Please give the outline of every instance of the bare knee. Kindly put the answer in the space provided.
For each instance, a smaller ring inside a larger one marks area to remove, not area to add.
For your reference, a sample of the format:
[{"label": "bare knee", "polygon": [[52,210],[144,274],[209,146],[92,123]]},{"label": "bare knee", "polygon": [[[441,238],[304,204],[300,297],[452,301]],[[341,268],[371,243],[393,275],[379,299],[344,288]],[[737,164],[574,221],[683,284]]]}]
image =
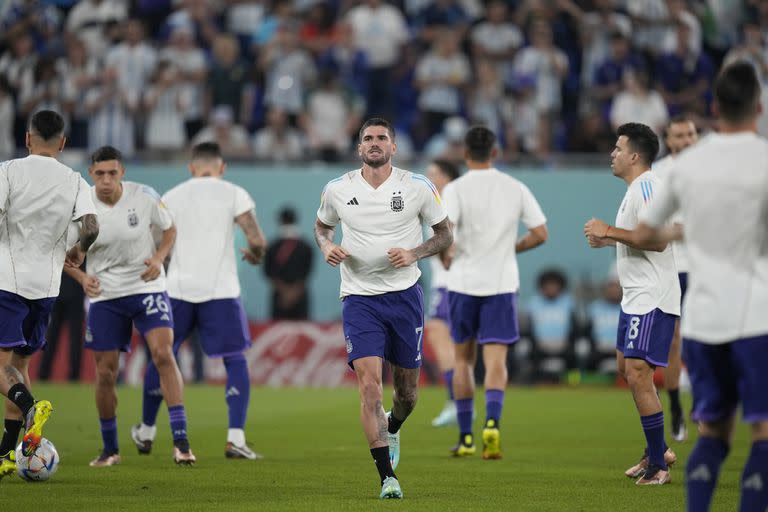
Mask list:
[{"label": "bare knee", "polygon": [[173,365],[175,361],[171,347],[162,346],[152,350],[152,359],[154,363],[157,368],[159,373],[161,373],[165,370]]},{"label": "bare knee", "polygon": [[652,383],[653,370],[645,361],[639,360],[633,360],[625,365],[625,374],[624,376],[631,388],[646,386],[650,381]]},{"label": "bare knee", "polygon": [[117,365],[105,362],[96,366],[96,375],[97,385],[100,387],[114,387],[117,381],[118,369]]}]

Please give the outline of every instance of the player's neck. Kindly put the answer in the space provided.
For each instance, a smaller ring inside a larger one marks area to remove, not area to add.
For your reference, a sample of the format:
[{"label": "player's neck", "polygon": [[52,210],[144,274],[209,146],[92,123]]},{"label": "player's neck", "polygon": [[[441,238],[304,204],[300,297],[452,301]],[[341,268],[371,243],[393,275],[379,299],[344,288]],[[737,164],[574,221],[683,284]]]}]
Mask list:
[{"label": "player's neck", "polygon": [[648,171],[650,169],[647,167],[637,167],[631,169],[629,173],[625,177],[624,175],[624,180],[628,187],[637,178],[641,175]]},{"label": "player's neck", "polygon": [[29,148],[29,154],[31,155],[47,157],[52,158],[56,158],[58,152],[58,148],[42,146],[38,147],[34,146]]},{"label": "player's neck", "polygon": [[722,134],[734,134],[751,132],[752,133],[758,133],[756,119],[738,123],[728,122],[720,119],[718,123],[718,132]]},{"label": "player's neck", "polygon": [[113,193],[109,194],[105,194],[101,195],[97,192],[97,197],[101,202],[110,206],[114,206],[120,199],[122,195],[123,191],[123,186],[121,182],[120,184]]},{"label": "player's neck", "polygon": [[382,184],[388,179],[392,172],[392,167],[391,162],[383,166],[375,168],[364,164],[361,173],[364,180],[374,188],[378,188]]},{"label": "player's neck", "polygon": [[467,160],[466,162],[468,170],[472,171],[481,170],[487,170],[492,168],[492,162],[486,161],[481,162],[479,161]]}]

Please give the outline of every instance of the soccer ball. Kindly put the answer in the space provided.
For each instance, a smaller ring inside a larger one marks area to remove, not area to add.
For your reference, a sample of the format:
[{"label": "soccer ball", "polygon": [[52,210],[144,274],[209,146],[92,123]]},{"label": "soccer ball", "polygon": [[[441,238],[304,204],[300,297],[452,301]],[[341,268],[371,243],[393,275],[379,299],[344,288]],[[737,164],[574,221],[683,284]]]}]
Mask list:
[{"label": "soccer ball", "polygon": [[22,451],[22,443],[18,446],[15,453],[16,457],[17,473],[23,479],[29,481],[43,481],[47,480],[56,473],[60,459],[55,446],[48,439],[43,438],[36,451],[29,457],[25,456]]}]

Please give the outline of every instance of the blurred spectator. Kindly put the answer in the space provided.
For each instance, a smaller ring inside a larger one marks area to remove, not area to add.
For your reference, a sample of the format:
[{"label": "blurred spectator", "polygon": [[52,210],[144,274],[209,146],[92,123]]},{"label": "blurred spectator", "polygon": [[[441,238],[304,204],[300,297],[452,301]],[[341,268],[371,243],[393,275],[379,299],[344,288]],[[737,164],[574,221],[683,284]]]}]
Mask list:
[{"label": "blurred spectator", "polygon": [[354,35],[351,26],[345,22],[341,22],[336,26],[334,43],[325,49],[317,58],[319,70],[334,74],[340,81],[342,87],[365,99],[368,91],[368,60],[366,54],[355,46]]},{"label": "blurred spectator", "polygon": [[291,124],[295,126],[298,115],[304,110],[304,101],[309,89],[316,79],[317,72],[314,62],[307,51],[300,47],[295,25],[283,23],[279,26],[273,40],[264,47],[260,55],[259,65],[265,75],[265,105],[268,109],[273,108],[282,110],[289,115]]},{"label": "blurred spectator", "polygon": [[16,91],[21,87],[21,79],[26,70],[33,69],[39,55],[35,52],[34,43],[30,35],[17,28],[8,34],[8,38],[10,42],[9,48],[0,57],[0,72],[7,80],[10,86]]},{"label": "blurred spectator", "polygon": [[23,33],[31,37],[37,50],[42,52],[55,48],[54,42],[59,36],[59,28],[61,24],[61,14],[57,8],[45,0],[5,0],[0,6],[0,38],[5,42],[13,42],[17,33]]},{"label": "blurred spectator", "polygon": [[598,63],[593,80],[593,86],[585,91],[586,98],[590,93],[608,118],[613,98],[622,90],[624,74],[628,69],[644,69],[644,64],[641,58],[631,52],[629,40],[621,32],[616,32],[611,35],[610,52],[603,61]]},{"label": "blurred spectator", "polygon": [[309,315],[309,295],[306,282],[312,270],[313,258],[313,247],[301,237],[297,223],[297,215],[294,209],[286,206],[281,209],[278,215],[279,229],[279,238],[268,245],[264,263],[264,271],[272,286],[271,316],[272,320],[307,320]]},{"label": "blurred spectator", "polygon": [[690,46],[690,28],[685,22],[677,22],[677,46],[674,52],[665,54],[658,59],[656,66],[656,73],[657,87],[662,95],[672,116],[685,112],[694,112],[700,114],[706,114],[708,109],[707,101],[714,72],[714,68],[709,58],[702,52],[698,52]]},{"label": "blurred spectator", "polygon": [[186,136],[187,140],[191,139],[203,127],[205,115],[203,101],[205,92],[204,87],[207,75],[207,63],[203,51],[195,45],[191,28],[182,25],[173,29],[167,44],[160,53],[160,58],[170,61],[177,67],[179,85],[186,100],[185,107],[183,113]]},{"label": "blurred spectator", "polygon": [[181,0],[176,2],[181,8],[175,11],[167,18],[163,32],[163,36],[166,36],[174,31],[178,27],[184,26],[192,30],[196,44],[206,49],[211,49],[220,31],[217,22],[218,18],[216,9],[219,3],[206,0]]},{"label": "blurred spectator", "polygon": [[15,115],[15,111],[11,88],[6,79],[0,74],[0,161],[4,161],[13,158],[15,153],[15,144],[13,134],[13,130]]},{"label": "blurred spectator", "polygon": [[123,155],[129,158],[133,156],[135,152],[134,111],[137,106],[136,100],[129,96],[128,92],[120,88],[118,81],[118,70],[113,67],[107,67],[101,74],[99,83],[89,90],[85,97],[85,110],[88,120],[88,149],[92,151],[99,147],[110,145],[119,149]]},{"label": "blurred spectator", "polygon": [[621,308],[622,292],[617,276],[613,276],[604,283],[602,290],[602,296],[590,304],[587,309],[587,332],[591,347],[591,353],[589,359],[588,367],[592,370],[609,373],[616,373],[616,339]]},{"label": "blurred spectator", "polygon": [[669,117],[669,113],[661,95],[648,87],[648,76],[646,72],[641,70],[626,70],[623,77],[624,89],[614,98],[610,113],[611,126],[615,129],[620,125],[630,122],[635,122],[645,124],[650,127],[658,134],[662,134]]},{"label": "blurred spectator", "polygon": [[768,79],[768,51],[764,34],[759,24],[751,22],[743,24],[740,44],[731,49],[726,55],[724,59],[723,66],[739,60],[743,60],[752,63],[763,83]]},{"label": "blurred spectator", "polygon": [[663,53],[666,39],[669,14],[665,0],[630,0],[625,2],[627,11],[631,18],[633,25],[632,39],[634,47],[645,54],[647,58],[652,59],[657,55]]},{"label": "blurred spectator", "polygon": [[60,113],[65,120],[65,124],[69,129],[69,113],[73,105],[73,93],[68,90],[66,78],[59,72],[56,59],[49,55],[43,55],[36,63],[33,69],[27,69],[22,77],[18,98],[19,113],[27,119],[34,113],[40,110],[52,110]]},{"label": "blurred spectator", "polygon": [[223,106],[228,106],[233,114],[236,121],[247,117],[243,104],[243,91],[248,71],[248,65],[240,57],[240,49],[236,39],[228,35],[218,35],[215,40],[213,46],[212,60],[209,70],[207,85],[207,104],[208,110]]},{"label": "blurred spectator", "polygon": [[443,124],[442,130],[431,137],[427,143],[424,152],[425,156],[430,160],[440,159],[449,161],[457,165],[463,165],[465,154],[464,138],[469,127],[464,118],[459,116],[454,116],[446,119]]},{"label": "blurred spectator", "polygon": [[606,61],[617,59],[615,46],[617,38],[624,38],[626,50],[624,54],[629,54],[629,39],[632,33],[632,24],[630,18],[625,14],[616,12],[615,0],[596,0],[594,4],[595,10],[585,13],[581,19],[581,41],[583,49],[583,58],[581,72],[581,84],[587,91],[597,81],[598,71]]},{"label": "blurred spectator", "polygon": [[542,272],[538,277],[538,292],[530,300],[527,308],[530,321],[532,348],[531,354],[536,380],[558,382],[568,369],[575,367],[574,354],[574,346],[576,331],[575,305],[572,297],[567,290],[567,281],[564,273],[556,268]]},{"label": "blurred spectator", "polygon": [[701,24],[697,18],[687,7],[685,0],[667,0],[667,6],[668,16],[666,33],[662,45],[662,53],[670,53],[675,51],[678,45],[678,33],[675,27],[679,24],[684,24],[688,29],[687,38],[688,36],[687,46],[692,54],[698,55],[701,51],[702,47],[702,37]]},{"label": "blurred spectator", "polygon": [[263,161],[274,162],[298,161],[304,157],[304,146],[301,133],[289,125],[286,113],[276,108],[271,108],[267,114],[267,122],[265,127],[257,131],[254,137],[253,147],[256,158]]},{"label": "blurred spectator", "polygon": [[460,4],[457,0],[431,0],[417,16],[415,25],[418,30],[421,39],[430,44],[434,43],[441,37],[445,29],[449,29],[459,40],[463,39],[468,26],[471,20]]},{"label": "blurred spectator", "polygon": [[500,142],[505,141],[505,127],[509,101],[504,92],[504,83],[502,78],[499,74],[499,67],[495,62],[483,59],[475,62],[476,77],[474,86],[470,90],[467,106],[468,116],[472,123],[476,123],[484,125],[491,129],[494,133],[500,134]]},{"label": "blurred spectator", "polygon": [[420,132],[420,140],[424,141],[439,131],[447,118],[460,114],[463,100],[462,96],[463,88],[469,81],[471,77],[471,70],[468,59],[460,50],[458,35],[449,30],[444,29],[436,33],[432,49],[419,60],[416,67],[416,85],[420,90],[418,105],[421,111]]},{"label": "blurred spectator", "polygon": [[605,115],[599,110],[595,108],[590,111],[583,112],[579,123],[579,129],[574,131],[570,139],[569,146],[569,150],[578,153],[588,153],[609,154],[612,150],[615,144],[615,137],[605,122]]},{"label": "blurred spectator", "polygon": [[296,21],[294,17],[292,0],[275,0],[267,17],[263,19],[256,29],[252,36],[251,45],[252,51],[257,54],[261,47],[271,42],[277,33],[278,27],[282,24],[290,24]]},{"label": "blurred spectator", "polygon": [[390,81],[390,75],[400,56],[402,46],[408,41],[409,35],[404,16],[397,8],[380,0],[366,0],[348,11],[346,18],[353,30],[357,47],[366,53],[369,67],[367,101],[368,110],[366,117],[377,115],[389,118],[394,110],[392,89]]},{"label": "blurred spectator", "polygon": [[505,134],[505,156],[508,161],[516,161],[521,153],[534,155],[540,159],[546,157],[548,135],[543,133],[547,125],[542,126],[538,105],[535,78],[530,76],[516,76],[511,86],[511,96],[509,105],[505,110],[506,129]]},{"label": "blurred spectator", "polygon": [[[154,48],[146,39],[143,23],[137,19],[130,19],[125,26],[125,37],[124,41],[111,49],[106,56],[106,66],[116,72],[118,89],[126,106],[132,114],[136,114],[144,91],[155,69],[157,61],[157,54]],[[116,146],[123,152],[123,148]]]},{"label": "blurred spectator", "polygon": [[305,127],[309,146],[312,150],[316,158],[326,162],[335,162],[348,155],[350,151],[350,144],[361,124],[365,108],[364,99],[353,92],[342,89],[338,80],[333,73],[326,71],[321,74],[319,81],[320,87],[311,92],[307,101],[306,117],[302,123]]},{"label": "blurred spectator", "polygon": [[264,4],[264,0],[225,0],[228,7],[226,13],[226,26],[227,32],[234,34],[239,40],[242,51],[247,51],[250,47],[254,27],[259,27],[262,23],[265,17],[267,9]]},{"label": "blurred spectator", "polygon": [[147,112],[146,145],[148,149],[169,152],[178,151],[184,148],[186,141],[183,112],[187,109],[190,99],[180,84],[180,74],[174,63],[169,60],[161,59],[158,64],[153,77],[144,95],[143,105]]},{"label": "blurred spectator", "polygon": [[84,302],[85,296],[81,285],[67,274],[62,273],[60,292],[52,309],[50,321],[46,335],[47,347],[42,353],[39,369],[39,379],[46,382],[50,377],[52,368],[61,339],[61,334],[65,323],[67,327],[69,351],[67,377],[70,382],[79,381],[83,340],[83,327],[85,319],[85,311]]},{"label": "blurred spectator", "polygon": [[109,48],[112,39],[108,37],[108,32],[113,30],[127,19],[128,12],[125,0],[79,0],[69,12],[66,22],[66,31],[82,40],[90,56],[100,58],[104,56]]},{"label": "blurred spectator", "polygon": [[507,77],[511,69],[511,63],[515,53],[522,45],[524,41],[523,35],[516,25],[510,22],[507,4],[504,0],[491,0],[486,9],[486,18],[471,29],[470,35],[472,55],[476,60],[488,60],[501,67],[500,76]]},{"label": "blurred spectator", "polygon": [[86,110],[86,99],[89,91],[92,86],[98,85],[101,71],[97,59],[88,55],[84,42],[71,35],[67,41],[66,58],[58,60],[59,74],[65,78],[67,83],[66,88],[69,92],[69,100],[72,101],[70,124],[68,135],[67,146],[77,148],[88,148],[88,114]]},{"label": "blurred spectator", "polygon": [[242,125],[235,123],[232,108],[227,105],[220,105],[212,111],[210,118],[210,124],[201,129],[191,142],[193,146],[202,142],[214,142],[218,143],[225,158],[246,158],[252,156],[251,146],[248,133]]},{"label": "blurred spectator", "polygon": [[334,43],[336,39],[336,31],[335,14],[330,3],[324,2],[319,2],[307,8],[299,32],[299,37],[302,45],[316,57],[327,51]]}]

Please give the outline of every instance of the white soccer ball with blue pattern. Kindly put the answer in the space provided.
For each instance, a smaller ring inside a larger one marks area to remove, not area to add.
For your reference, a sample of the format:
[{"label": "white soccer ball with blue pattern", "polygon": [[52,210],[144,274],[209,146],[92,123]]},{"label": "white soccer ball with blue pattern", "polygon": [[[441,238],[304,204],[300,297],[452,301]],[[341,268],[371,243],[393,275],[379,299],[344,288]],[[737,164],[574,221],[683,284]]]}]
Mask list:
[{"label": "white soccer ball with blue pattern", "polygon": [[22,443],[16,448],[16,463],[18,475],[23,479],[29,481],[44,481],[49,479],[56,473],[60,460],[58,453],[54,445],[48,439],[43,438],[36,451],[29,457],[22,454]]}]

